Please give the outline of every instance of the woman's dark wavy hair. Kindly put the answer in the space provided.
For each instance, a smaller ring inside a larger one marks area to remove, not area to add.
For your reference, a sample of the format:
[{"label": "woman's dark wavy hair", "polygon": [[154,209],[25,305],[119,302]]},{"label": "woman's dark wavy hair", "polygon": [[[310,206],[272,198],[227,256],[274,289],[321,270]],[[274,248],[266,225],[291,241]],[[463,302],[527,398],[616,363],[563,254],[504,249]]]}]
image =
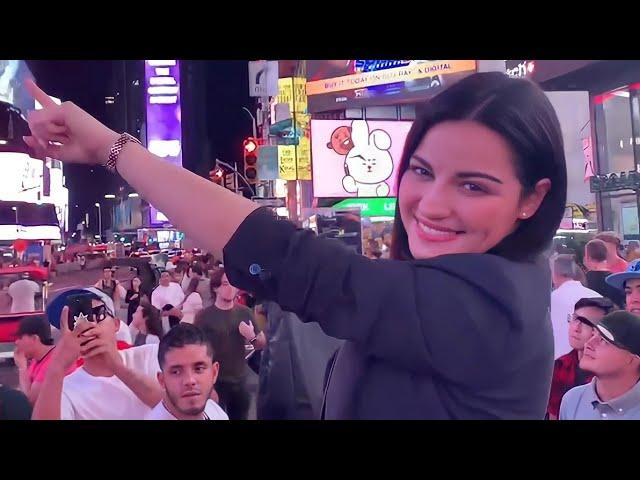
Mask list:
[{"label": "woman's dark wavy hair", "polygon": [[[502,136],[510,146],[514,154],[516,174],[523,187],[523,196],[532,192],[537,182],[545,178],[551,179],[551,187],[536,213],[531,218],[521,221],[514,231],[488,252],[515,261],[532,261],[549,247],[564,213],[566,201],[567,179],[565,158],[561,128],[553,107],[543,91],[531,81],[524,79],[515,79],[498,72],[475,73],[458,82],[429,101],[418,115],[407,137],[398,172],[398,187],[415,151],[429,130],[441,122],[470,120],[480,123]],[[391,251],[391,258],[402,260],[412,260],[406,230],[401,220],[398,200],[396,208]]]},{"label": "woman's dark wavy hair", "polygon": [[160,339],[162,339],[164,335],[164,331],[162,325],[161,315],[160,311],[148,302],[144,300],[140,302],[140,307],[142,307],[142,311],[143,317],[145,321],[148,333],[156,336]]}]

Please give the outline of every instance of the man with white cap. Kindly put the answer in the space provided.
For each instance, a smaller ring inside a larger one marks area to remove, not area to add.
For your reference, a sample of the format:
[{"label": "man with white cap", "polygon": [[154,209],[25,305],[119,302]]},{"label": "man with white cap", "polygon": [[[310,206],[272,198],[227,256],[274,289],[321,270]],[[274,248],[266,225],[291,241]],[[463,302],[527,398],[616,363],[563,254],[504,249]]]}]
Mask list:
[{"label": "man with white cap", "polygon": [[[59,296],[48,311],[50,322],[59,319],[61,338],[54,352],[33,413],[33,419],[142,419],[162,400],[162,391],[155,374],[160,370],[157,359],[157,345],[147,345],[118,351],[116,336],[120,322],[114,315],[113,304],[105,293],[93,287],[80,291],[91,299],[92,313],[87,320],[79,317],[72,329],[69,324],[69,309],[65,305],[68,296],[79,291],[66,292]],[[65,372],[80,356],[84,361],[83,366],[65,378]]]}]

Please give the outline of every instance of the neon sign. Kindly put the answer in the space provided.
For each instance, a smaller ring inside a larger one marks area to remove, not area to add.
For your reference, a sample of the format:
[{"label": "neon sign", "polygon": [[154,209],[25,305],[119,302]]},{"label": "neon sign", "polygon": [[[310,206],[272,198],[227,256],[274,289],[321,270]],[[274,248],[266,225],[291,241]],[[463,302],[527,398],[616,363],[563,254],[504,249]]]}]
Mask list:
[{"label": "neon sign", "polygon": [[[147,140],[147,148],[156,155],[177,166],[182,166],[182,153],[181,144],[182,140],[181,119],[180,84],[180,69],[178,60],[145,60],[145,84],[146,106]],[[151,205],[150,212],[152,224],[161,224],[167,221],[166,217]]]},{"label": "neon sign", "polygon": [[367,72],[383,70],[392,68],[408,66],[413,60],[354,60],[353,63],[354,69],[354,73],[359,72]]}]

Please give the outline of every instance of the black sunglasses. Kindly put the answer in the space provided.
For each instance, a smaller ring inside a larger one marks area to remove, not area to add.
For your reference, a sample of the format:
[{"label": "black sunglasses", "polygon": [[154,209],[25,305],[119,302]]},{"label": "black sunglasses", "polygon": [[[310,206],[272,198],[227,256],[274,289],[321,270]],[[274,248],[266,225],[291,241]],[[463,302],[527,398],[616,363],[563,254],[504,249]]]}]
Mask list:
[{"label": "black sunglasses", "polygon": [[92,308],[92,312],[94,321],[98,323],[104,320],[109,316],[113,316],[113,314],[107,309],[106,305],[102,304],[104,305],[100,305],[93,307]]}]

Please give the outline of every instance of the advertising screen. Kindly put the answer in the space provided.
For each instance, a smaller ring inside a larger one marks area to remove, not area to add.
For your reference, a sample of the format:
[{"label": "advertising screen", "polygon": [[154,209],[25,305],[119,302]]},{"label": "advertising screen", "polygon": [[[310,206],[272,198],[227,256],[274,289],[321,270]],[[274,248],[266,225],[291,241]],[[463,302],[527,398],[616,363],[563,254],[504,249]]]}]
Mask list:
[{"label": "advertising screen", "polygon": [[[145,60],[145,87],[147,135],[147,148],[153,153],[178,166],[182,166],[182,140],[180,86],[180,68],[178,60]],[[167,221],[166,217],[151,205],[150,212],[152,225],[162,224]]]},{"label": "advertising screen", "polygon": [[311,120],[313,187],[315,197],[396,197],[396,176],[406,137],[413,122],[401,121],[331,120]]},{"label": "advertising screen", "polygon": [[476,71],[476,60],[307,60],[307,92],[309,113],[377,105],[414,102],[430,98],[455,82]]}]

